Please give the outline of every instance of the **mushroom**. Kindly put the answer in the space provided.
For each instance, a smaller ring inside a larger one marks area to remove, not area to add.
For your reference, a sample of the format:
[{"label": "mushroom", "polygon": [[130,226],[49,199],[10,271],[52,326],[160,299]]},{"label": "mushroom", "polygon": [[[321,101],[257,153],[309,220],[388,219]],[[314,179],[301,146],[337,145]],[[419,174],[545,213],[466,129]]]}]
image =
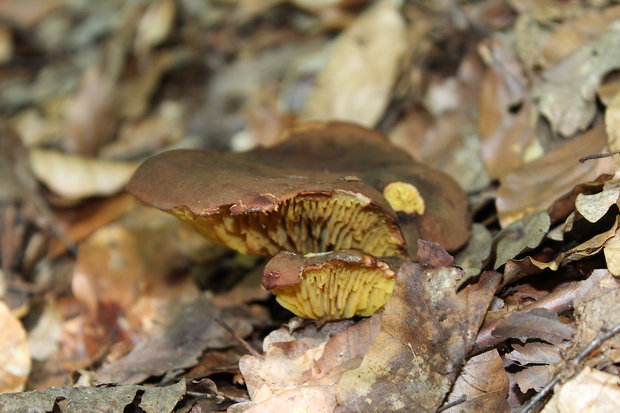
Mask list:
[{"label": "mushroom", "polygon": [[[161,153],[144,162],[131,179],[127,187],[130,192],[143,201],[189,222],[195,229],[212,240],[246,254],[272,256],[283,250],[306,253],[354,248],[375,256],[415,256],[418,237],[439,243],[449,251],[463,246],[469,236],[469,220],[465,193],[447,175],[415,162],[404,152],[394,147],[378,132],[346,122],[309,122],[285,131],[284,141],[275,146],[242,153],[221,153],[205,150],[180,150]],[[416,207],[407,206],[413,199]]]},{"label": "mushroom", "polygon": [[281,252],[270,260],[265,267],[262,282],[263,286],[274,294],[281,305],[297,315],[306,318],[325,320],[349,318],[356,316],[370,316],[383,307],[394,290],[396,269],[401,261],[397,258],[379,259],[356,250],[342,250],[340,251],[302,255],[289,252]]}]

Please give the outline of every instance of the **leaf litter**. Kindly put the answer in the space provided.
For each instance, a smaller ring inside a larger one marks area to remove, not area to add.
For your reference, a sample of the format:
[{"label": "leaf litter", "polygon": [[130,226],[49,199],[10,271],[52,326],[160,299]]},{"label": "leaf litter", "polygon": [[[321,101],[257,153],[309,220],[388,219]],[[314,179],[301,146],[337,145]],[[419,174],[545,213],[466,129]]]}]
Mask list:
[{"label": "leaf litter", "polygon": [[[271,1],[263,3],[179,0],[91,3],[62,0],[0,3],[0,111],[0,302],[3,339],[1,393],[0,410],[80,411],[95,407],[108,411],[347,411],[516,411],[533,402],[545,412],[616,411],[618,403],[619,337],[598,338],[617,327],[619,258],[617,164],[618,139],[618,6],[606,1],[575,3],[527,0],[429,3],[384,0],[348,2]],[[175,148],[248,149],[281,143],[281,132],[306,120],[350,120],[376,128],[415,160],[447,172],[468,192],[474,227],[468,243],[447,260],[440,249],[426,257],[422,248],[419,263],[400,262],[394,293],[383,310],[369,318],[326,322],[291,319],[259,285],[263,261],[234,253],[205,240],[180,223],[140,204],[121,192],[136,166],[151,154]]]}]

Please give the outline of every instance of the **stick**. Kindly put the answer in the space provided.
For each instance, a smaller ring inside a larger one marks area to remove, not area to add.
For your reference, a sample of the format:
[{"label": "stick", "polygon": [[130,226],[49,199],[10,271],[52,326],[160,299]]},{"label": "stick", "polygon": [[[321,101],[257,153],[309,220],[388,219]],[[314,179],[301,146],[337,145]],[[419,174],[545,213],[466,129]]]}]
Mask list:
[{"label": "stick", "polygon": [[[581,363],[588,355],[601,346],[604,342],[620,332],[620,324],[608,331],[603,331],[583,350],[572,360],[568,363],[577,365]],[[521,409],[519,413],[527,413],[550,392],[553,387],[561,380],[563,371],[559,371],[554,376],[541,390],[538,394],[530,399]],[[572,373],[568,378],[574,377],[575,373]]]},{"label": "stick", "polygon": [[255,349],[245,340],[241,337],[223,320],[219,318],[215,318],[214,321],[227,331],[228,333],[232,335],[234,339],[238,341],[248,352],[254,356],[262,359],[264,356]]}]

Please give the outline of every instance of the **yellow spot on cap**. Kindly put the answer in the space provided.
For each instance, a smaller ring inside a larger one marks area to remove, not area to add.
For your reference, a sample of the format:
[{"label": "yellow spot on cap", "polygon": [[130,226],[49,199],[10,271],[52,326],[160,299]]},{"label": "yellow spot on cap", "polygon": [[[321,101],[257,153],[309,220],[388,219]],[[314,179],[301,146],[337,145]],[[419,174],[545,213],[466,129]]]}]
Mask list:
[{"label": "yellow spot on cap", "polygon": [[425,204],[424,200],[415,186],[408,183],[397,181],[389,184],[384,188],[383,193],[384,196],[395,212],[404,212],[409,214],[416,213],[420,215],[424,214],[425,208]]}]

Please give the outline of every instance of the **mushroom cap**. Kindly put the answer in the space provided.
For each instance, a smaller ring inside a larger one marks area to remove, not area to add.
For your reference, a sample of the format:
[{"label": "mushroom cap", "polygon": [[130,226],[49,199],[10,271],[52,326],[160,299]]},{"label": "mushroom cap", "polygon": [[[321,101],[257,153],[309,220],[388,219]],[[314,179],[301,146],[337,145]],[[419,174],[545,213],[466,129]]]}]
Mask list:
[{"label": "mushroom cap", "polygon": [[301,317],[314,319],[329,320],[348,318],[355,316],[370,316],[383,307],[394,290],[396,270],[401,261],[397,258],[380,259],[358,251],[349,249],[324,253],[302,255],[289,252],[281,252],[271,259],[264,268],[262,285],[276,295],[276,300],[284,307]]},{"label": "mushroom cap", "polygon": [[[463,245],[469,237],[470,229],[466,195],[455,182],[445,174],[415,162],[404,152],[393,146],[378,132],[347,122],[308,122],[284,132],[283,142],[275,146],[242,153],[221,153],[205,150],[180,150],[161,153],[145,161],[136,172],[127,186],[127,190],[146,203],[176,215],[192,224],[199,232],[215,241],[247,254],[272,256],[283,249],[304,253],[353,248],[378,256],[406,256],[405,247],[410,256],[415,257],[419,237],[436,242],[448,250],[453,250]],[[394,181],[409,186],[421,197],[422,209],[394,211],[382,193]]]}]

